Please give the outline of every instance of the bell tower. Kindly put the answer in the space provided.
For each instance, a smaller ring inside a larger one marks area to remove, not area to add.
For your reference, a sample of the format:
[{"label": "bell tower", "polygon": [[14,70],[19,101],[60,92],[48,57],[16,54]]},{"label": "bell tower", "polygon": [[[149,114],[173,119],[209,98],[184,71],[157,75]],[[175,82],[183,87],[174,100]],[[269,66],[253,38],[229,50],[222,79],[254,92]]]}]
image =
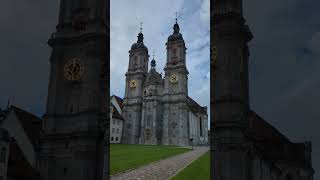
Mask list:
[{"label": "bell tower", "polygon": [[176,22],[173,27],[173,34],[170,35],[166,44],[167,48],[167,60],[166,65],[164,69],[165,73],[165,81],[163,99],[164,103],[163,134],[163,144],[177,144],[182,146],[189,145],[188,132],[187,133],[188,119],[187,107],[188,87],[188,71],[186,65],[186,49],[185,42],[181,33],[179,25],[176,18]]},{"label": "bell tower", "polygon": [[48,92],[46,113],[43,117],[43,132],[40,140],[38,166],[42,175],[45,180],[66,180],[75,179],[79,180],[96,179],[102,179],[103,173],[103,155],[104,137],[107,133],[108,127],[106,127],[109,108],[108,103],[109,98],[107,74],[109,55],[107,51],[109,47],[107,40],[109,37],[109,30],[107,26],[109,22],[108,12],[109,2],[104,0],[60,0],[60,7],[59,22],[56,28],[56,32],[52,34],[48,42],[52,50],[50,60],[50,75]]},{"label": "bell tower", "polygon": [[143,39],[144,39],[142,31],[142,26],[139,35],[138,33],[138,38],[137,42],[133,44],[129,53],[129,61],[128,70],[126,74],[126,82],[125,91],[123,112],[123,116],[125,120],[123,128],[123,135],[122,142],[129,144],[138,144],[139,142],[140,132],[142,113],[141,114],[142,108],[143,88],[148,72],[148,63],[149,59],[148,48],[144,44]]},{"label": "bell tower", "polygon": [[215,0],[212,5],[214,10],[211,19],[212,28],[211,67],[212,82],[211,87],[213,91],[211,102],[212,114],[213,120],[212,125],[214,133],[211,142],[214,156],[212,159],[212,175],[213,179],[226,180],[246,180],[251,178],[247,172],[248,166],[248,162],[246,154],[248,152],[249,146],[244,133],[248,126],[249,95],[248,86],[248,63],[249,55],[248,42],[253,38],[248,26],[245,23],[242,12],[242,0]]},{"label": "bell tower", "polygon": [[186,51],[187,49],[182,35],[180,32],[180,28],[177,21],[175,22],[173,29],[173,34],[168,37],[168,40],[166,44],[167,48],[167,60],[166,65],[164,69],[165,73],[165,88],[164,95],[168,95],[168,98],[174,96],[180,96],[180,98],[184,98],[184,97],[188,96],[188,75],[189,73],[186,67]]}]

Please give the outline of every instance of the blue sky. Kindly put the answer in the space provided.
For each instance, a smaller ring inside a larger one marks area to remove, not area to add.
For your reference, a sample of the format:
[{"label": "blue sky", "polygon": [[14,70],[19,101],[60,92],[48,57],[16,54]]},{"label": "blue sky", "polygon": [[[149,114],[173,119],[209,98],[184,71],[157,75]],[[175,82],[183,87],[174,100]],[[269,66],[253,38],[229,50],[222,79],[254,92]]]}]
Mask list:
[{"label": "blue sky", "polygon": [[187,47],[187,67],[189,71],[189,96],[196,100],[200,105],[209,107],[210,99],[210,68],[209,64],[210,50],[210,7],[209,0],[196,0],[192,1],[176,0],[177,1],[167,0],[156,1],[144,0],[135,1],[129,0],[111,0],[111,18],[110,22],[111,50],[110,70],[111,82],[111,88],[110,95],[114,94],[123,97],[125,84],[125,72],[127,71],[129,59],[129,51],[132,44],[136,42],[140,26],[140,22],[143,22],[144,43],[148,48],[151,61],[153,51],[155,51],[155,57],[157,64],[156,68],[158,72],[162,72],[166,61],[166,48],[165,44],[169,35],[173,32],[173,26],[175,22],[176,12],[178,12],[178,22]]}]

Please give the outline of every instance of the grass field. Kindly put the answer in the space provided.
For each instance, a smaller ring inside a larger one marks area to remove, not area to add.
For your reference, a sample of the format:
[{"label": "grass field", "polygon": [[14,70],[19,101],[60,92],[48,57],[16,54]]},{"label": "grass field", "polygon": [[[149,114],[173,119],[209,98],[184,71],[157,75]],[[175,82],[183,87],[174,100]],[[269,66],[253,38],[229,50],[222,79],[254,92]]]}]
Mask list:
[{"label": "grass field", "polygon": [[209,180],[210,178],[210,154],[211,153],[207,152],[184,169],[171,179],[172,180]]},{"label": "grass field", "polygon": [[144,145],[129,145],[117,144],[114,144],[110,145],[110,174],[112,175],[129,169],[136,168],[143,165],[162,159],[182,153],[189,151],[189,149],[183,148],[179,148],[172,146],[166,146]]}]

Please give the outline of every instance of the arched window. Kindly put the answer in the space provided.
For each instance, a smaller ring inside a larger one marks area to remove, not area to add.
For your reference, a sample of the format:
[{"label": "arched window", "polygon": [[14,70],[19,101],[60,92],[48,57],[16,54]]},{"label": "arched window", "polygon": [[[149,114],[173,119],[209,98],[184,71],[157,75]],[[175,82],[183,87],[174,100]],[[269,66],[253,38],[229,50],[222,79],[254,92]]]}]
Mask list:
[{"label": "arched window", "polygon": [[173,51],[174,57],[176,54],[176,49],[174,47]]},{"label": "arched window", "polygon": [[138,66],[138,62],[137,58],[139,57],[135,56],[134,55],[133,66],[136,67]]},{"label": "arched window", "polygon": [[7,152],[5,151],[7,151],[5,147],[2,147],[1,149],[0,158],[0,162],[3,163],[6,161],[6,156]]},{"label": "arched window", "polygon": [[67,174],[67,168],[64,168],[63,171],[63,175],[66,176]]}]

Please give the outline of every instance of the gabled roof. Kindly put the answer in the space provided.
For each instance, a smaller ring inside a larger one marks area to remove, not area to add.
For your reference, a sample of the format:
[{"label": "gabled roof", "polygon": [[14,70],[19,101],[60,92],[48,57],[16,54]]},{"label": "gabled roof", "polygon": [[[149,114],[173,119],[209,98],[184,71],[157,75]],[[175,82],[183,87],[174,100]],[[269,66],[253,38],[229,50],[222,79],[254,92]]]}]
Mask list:
[{"label": "gabled roof", "polygon": [[249,138],[253,140],[255,146],[258,150],[267,160],[271,160],[273,162],[281,162],[283,161],[297,164],[304,167],[309,168],[311,163],[306,156],[306,152],[308,148],[305,143],[294,143],[290,141],[287,137],[280,133],[277,129],[267,122],[261,117],[254,112],[255,111],[250,110],[249,115],[249,119],[250,127],[248,133]]},{"label": "gabled roof", "polygon": [[112,95],[111,98],[114,97],[115,97],[115,98],[121,109],[123,108],[123,99],[115,95]]},{"label": "gabled roof", "polygon": [[187,102],[188,106],[192,112],[198,113],[202,113],[207,114],[207,109],[208,108],[204,107],[201,106],[190,97],[188,95],[187,100]]},{"label": "gabled roof", "polygon": [[267,141],[280,142],[285,143],[290,142],[288,138],[281,133],[275,128],[266,121],[252,110],[250,110],[249,115],[250,129],[250,133],[251,133],[253,138],[257,141]]},{"label": "gabled roof", "polygon": [[158,73],[155,69],[151,69],[148,74],[147,77],[145,84],[145,86],[152,85],[161,85],[163,81],[162,76],[162,75]]},{"label": "gabled roof", "polygon": [[116,107],[112,104],[113,109],[112,107],[113,111],[112,114],[112,118],[116,118],[119,119],[124,120],[123,116],[119,113]]},{"label": "gabled roof", "polygon": [[9,110],[10,112],[10,110],[14,111],[18,118],[28,137],[33,144],[35,144],[38,139],[39,139],[40,133],[42,129],[42,122],[41,118],[38,117],[33,114],[15,106],[11,106]]}]

